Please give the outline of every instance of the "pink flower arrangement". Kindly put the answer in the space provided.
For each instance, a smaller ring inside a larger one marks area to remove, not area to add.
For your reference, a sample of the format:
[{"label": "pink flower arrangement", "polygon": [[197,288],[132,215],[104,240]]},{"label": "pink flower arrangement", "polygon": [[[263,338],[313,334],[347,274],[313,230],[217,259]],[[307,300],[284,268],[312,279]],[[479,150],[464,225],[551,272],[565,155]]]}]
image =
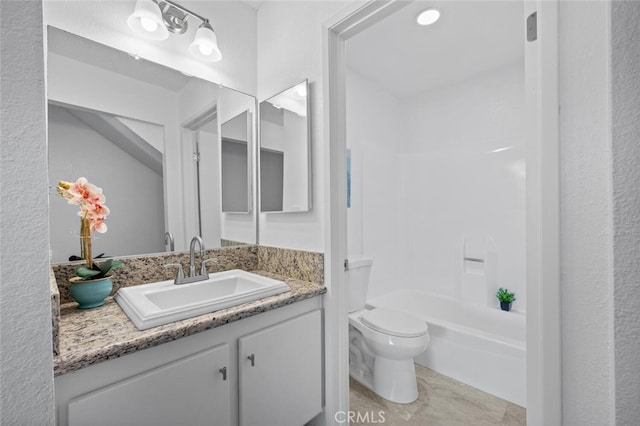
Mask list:
[{"label": "pink flower arrangement", "polygon": [[101,188],[89,183],[86,178],[81,177],[75,181],[60,181],[56,189],[58,194],[66,199],[69,204],[79,205],[80,209],[78,215],[81,219],[80,235],[81,245],[81,256],[86,262],[86,267],[82,266],[76,268],[76,274],[82,279],[92,279],[107,276],[115,269],[123,265],[121,261],[108,260],[99,265],[94,265],[92,255],[92,249],[91,232],[94,231],[101,233],[105,233],[107,229],[105,222],[106,217],[109,213],[109,210],[104,203],[106,199]]},{"label": "pink flower arrangement", "polygon": [[102,192],[102,189],[88,182],[86,178],[81,177],[74,182],[62,181],[58,183],[57,190],[58,194],[67,199],[69,204],[74,204],[80,207],[78,214],[81,218],[87,220],[91,231],[95,231],[103,234],[107,231],[107,226],[105,220],[110,211],[104,203],[106,199]]}]

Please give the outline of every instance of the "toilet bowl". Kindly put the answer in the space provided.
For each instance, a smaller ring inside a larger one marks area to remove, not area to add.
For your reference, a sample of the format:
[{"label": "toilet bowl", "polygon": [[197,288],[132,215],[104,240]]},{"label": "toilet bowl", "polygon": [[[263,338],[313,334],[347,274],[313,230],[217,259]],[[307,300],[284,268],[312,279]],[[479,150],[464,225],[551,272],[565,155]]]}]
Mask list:
[{"label": "toilet bowl", "polygon": [[[425,323],[404,313],[378,308],[370,310],[365,309],[354,312],[349,315],[350,330],[350,372],[352,377],[384,398],[396,403],[410,403],[416,400],[418,396],[417,384],[413,358],[426,350],[430,340],[427,327]],[[362,357],[357,356],[359,352],[364,353]]]},{"label": "toilet bowl", "polygon": [[365,258],[352,259],[348,260],[349,274],[349,304],[350,376],[387,400],[399,403],[410,403],[416,400],[418,396],[417,384],[413,358],[426,350],[430,340],[426,323],[406,313],[380,308],[367,309],[365,303],[372,260]]}]

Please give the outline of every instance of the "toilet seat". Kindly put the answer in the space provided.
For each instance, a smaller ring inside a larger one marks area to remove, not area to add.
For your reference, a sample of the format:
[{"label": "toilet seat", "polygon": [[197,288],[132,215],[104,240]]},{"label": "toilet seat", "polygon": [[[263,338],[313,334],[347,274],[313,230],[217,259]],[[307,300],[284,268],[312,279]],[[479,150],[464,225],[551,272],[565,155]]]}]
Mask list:
[{"label": "toilet seat", "polygon": [[363,324],[372,329],[390,335],[400,337],[418,337],[427,333],[428,329],[426,323],[410,315],[400,312],[382,308],[376,308],[363,313],[361,319]]}]

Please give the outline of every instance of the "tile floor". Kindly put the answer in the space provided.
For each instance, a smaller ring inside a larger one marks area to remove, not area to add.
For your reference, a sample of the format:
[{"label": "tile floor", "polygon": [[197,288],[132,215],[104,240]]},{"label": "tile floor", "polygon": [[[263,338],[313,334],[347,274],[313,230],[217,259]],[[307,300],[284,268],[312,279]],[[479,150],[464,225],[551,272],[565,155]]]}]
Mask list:
[{"label": "tile floor", "polygon": [[360,413],[360,421],[349,423],[353,425],[378,424],[388,426],[491,426],[495,425],[506,426],[526,425],[526,409],[481,391],[424,367],[416,365],[419,395],[418,400],[410,404],[396,404],[383,399],[351,378],[350,383],[350,411]]}]

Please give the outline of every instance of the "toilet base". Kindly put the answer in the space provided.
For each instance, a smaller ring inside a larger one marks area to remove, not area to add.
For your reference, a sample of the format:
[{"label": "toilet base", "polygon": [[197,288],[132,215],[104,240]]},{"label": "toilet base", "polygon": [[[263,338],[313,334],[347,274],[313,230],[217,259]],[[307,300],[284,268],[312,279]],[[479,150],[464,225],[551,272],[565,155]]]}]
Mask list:
[{"label": "toilet base", "polygon": [[375,360],[373,379],[373,390],[382,397],[393,402],[405,404],[414,402],[418,397],[417,383],[414,363],[413,359],[403,360],[393,360],[377,356]]},{"label": "toilet base", "polygon": [[395,403],[406,404],[414,402],[418,397],[417,383],[413,359],[405,360],[394,360],[383,358],[379,356],[375,358],[373,381],[370,376],[359,374],[352,370],[350,376],[354,379],[380,396],[385,399]]}]

